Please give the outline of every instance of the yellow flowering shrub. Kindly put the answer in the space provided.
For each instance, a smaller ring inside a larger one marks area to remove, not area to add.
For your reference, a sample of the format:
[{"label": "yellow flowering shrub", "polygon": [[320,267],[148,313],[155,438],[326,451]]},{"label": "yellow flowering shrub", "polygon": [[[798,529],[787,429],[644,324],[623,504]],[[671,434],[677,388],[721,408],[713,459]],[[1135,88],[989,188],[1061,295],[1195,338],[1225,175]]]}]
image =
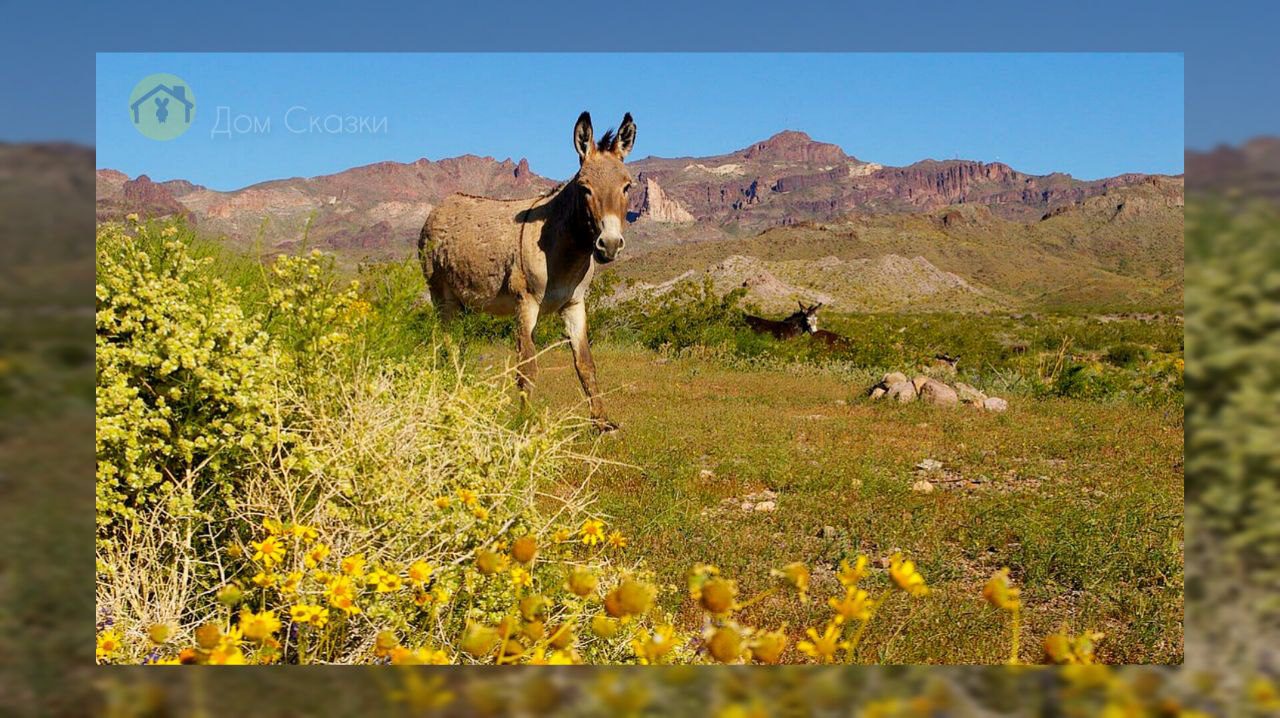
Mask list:
[{"label": "yellow flowering shrub", "polygon": [[[231,492],[238,464],[249,449],[269,447],[279,442],[273,399],[278,367],[270,339],[254,319],[243,314],[235,291],[203,268],[208,261],[193,257],[184,238],[158,225],[109,225],[98,228],[97,237],[96,332],[96,393],[97,521],[100,537],[118,533],[139,509],[164,497],[193,504],[186,509],[198,513]],[[168,495],[175,479],[197,477],[189,496]]]}]

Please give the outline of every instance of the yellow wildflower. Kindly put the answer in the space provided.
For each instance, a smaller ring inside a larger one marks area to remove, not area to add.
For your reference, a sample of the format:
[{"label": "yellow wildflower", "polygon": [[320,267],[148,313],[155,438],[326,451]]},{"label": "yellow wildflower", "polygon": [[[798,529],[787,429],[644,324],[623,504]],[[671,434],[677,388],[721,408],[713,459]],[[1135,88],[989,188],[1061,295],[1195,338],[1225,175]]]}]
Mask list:
[{"label": "yellow wildflower", "polygon": [[425,648],[409,649],[398,645],[389,652],[392,665],[446,665],[451,663],[449,656],[446,652],[437,649]]},{"label": "yellow wildflower", "polygon": [[315,528],[299,524],[295,524],[290,527],[289,533],[296,539],[308,542],[315,541],[318,537],[318,532]]},{"label": "yellow wildflower", "polygon": [[377,568],[368,574],[366,581],[370,585],[375,586],[376,592],[381,593],[393,592],[399,590],[403,585],[403,581],[397,574],[391,573],[380,568]]},{"label": "yellow wildflower", "polygon": [[119,651],[122,645],[119,634],[113,630],[109,630],[104,632],[97,637],[96,644],[96,656],[98,660],[103,660],[111,657]]},{"label": "yellow wildflower", "polygon": [[317,568],[329,555],[331,550],[330,547],[322,543],[317,543],[308,550],[304,558],[305,565],[309,568]]},{"label": "yellow wildflower", "polygon": [[282,522],[276,519],[268,517],[264,517],[262,521],[262,525],[269,535],[280,535],[284,530]]},{"label": "yellow wildflower", "polygon": [[993,574],[985,585],[982,592],[983,598],[996,607],[1003,610],[1012,612],[1021,609],[1021,603],[1019,599],[1020,590],[1011,586],[1009,578],[1009,570],[1006,566]]},{"label": "yellow wildflower", "polygon": [[261,562],[268,569],[283,561],[286,551],[285,545],[272,535],[259,542],[250,542],[255,551],[251,559]]},{"label": "yellow wildflower", "polygon": [[296,604],[290,608],[291,619],[294,623],[314,625],[318,628],[324,627],[328,621],[329,613],[328,609],[320,605],[304,604]]},{"label": "yellow wildflower", "polygon": [[287,595],[291,595],[297,592],[300,583],[304,575],[301,571],[295,571],[288,574],[280,587],[281,592]]},{"label": "yellow wildflower", "polygon": [[628,541],[620,531],[615,530],[608,535],[608,543],[611,548],[618,549],[626,548]]},{"label": "yellow wildflower", "polygon": [[740,662],[744,651],[742,636],[734,625],[725,625],[714,630],[707,642],[708,653],[719,662],[728,664]]},{"label": "yellow wildflower", "polygon": [[791,586],[796,589],[799,595],[801,602],[807,602],[808,598],[807,594],[810,581],[810,573],[808,568],[804,563],[796,562],[783,567],[780,571],[774,569],[773,573],[781,577]]},{"label": "yellow wildflower", "polygon": [[656,626],[652,633],[633,639],[632,644],[633,650],[642,665],[655,664],[675,647],[674,634],[674,628],[669,625]]},{"label": "yellow wildflower", "polygon": [[407,573],[410,582],[416,586],[420,586],[426,583],[430,578],[433,572],[433,568],[423,560],[418,560],[409,566]]},{"label": "yellow wildflower", "polygon": [[775,664],[779,662],[782,653],[788,642],[784,627],[774,631],[762,633],[756,636],[750,647],[752,658],[757,661],[767,664]]},{"label": "yellow wildflower", "polygon": [[548,653],[544,647],[539,646],[531,653],[528,661],[529,665],[575,665],[575,660],[570,652],[562,650],[553,650]]},{"label": "yellow wildflower", "polygon": [[568,529],[563,527],[556,530],[553,534],[552,538],[554,542],[559,543],[565,542],[571,538],[572,532]]},{"label": "yellow wildflower", "polygon": [[489,511],[487,508],[480,506],[475,506],[472,510],[473,516],[480,521],[486,521],[489,517]]},{"label": "yellow wildflower", "polygon": [[532,584],[532,575],[526,570],[519,566],[514,566],[510,572],[511,578],[513,585],[520,587],[530,587]]},{"label": "yellow wildflower", "polygon": [[239,628],[247,639],[257,642],[263,642],[274,634],[282,625],[272,610],[265,610],[259,613],[252,612],[247,609],[243,609],[240,615]]},{"label": "yellow wildflower", "polygon": [[365,564],[366,563],[363,554],[356,554],[343,558],[340,564],[341,571],[348,576],[357,577],[363,576]]},{"label": "yellow wildflower", "polygon": [[326,596],[331,606],[338,608],[349,614],[357,614],[362,611],[355,603],[357,589],[351,577],[347,576],[338,576],[331,581],[326,592]]},{"label": "yellow wildflower", "polygon": [[247,661],[243,651],[237,646],[233,647],[225,648],[220,647],[212,651],[209,656],[208,661],[209,665],[245,665]]},{"label": "yellow wildflower", "polygon": [[447,509],[451,504],[451,498],[445,494],[434,499],[434,505],[439,509]]},{"label": "yellow wildflower", "polygon": [[646,613],[651,606],[656,593],[656,588],[650,584],[630,578],[626,578],[605,596],[604,605],[607,613],[615,618]]},{"label": "yellow wildflower", "polygon": [[1280,709],[1280,691],[1275,684],[1265,676],[1259,675],[1250,682],[1248,688],[1249,697],[1255,707],[1264,711],[1271,711]]},{"label": "yellow wildflower", "polygon": [[717,615],[725,614],[735,609],[735,600],[737,593],[737,587],[734,581],[717,577],[710,578],[698,588],[696,598],[704,610]]},{"label": "yellow wildflower", "polygon": [[477,503],[478,499],[476,493],[466,488],[461,488],[456,491],[459,498],[465,506],[470,507]]},{"label": "yellow wildflower", "polygon": [[589,546],[593,546],[601,542],[605,538],[603,521],[593,519],[587,519],[583,524],[579,532],[582,543]]},{"label": "yellow wildflower", "polygon": [[860,580],[866,576],[868,572],[868,558],[864,555],[859,554],[855,559],[855,563],[851,566],[847,560],[842,560],[837,577],[841,584],[847,588],[852,587],[858,584]]},{"label": "yellow wildflower", "polygon": [[840,641],[840,632],[838,622],[830,622],[820,636],[814,628],[808,628],[806,632],[810,639],[797,642],[797,649],[807,655],[824,663],[830,663],[834,661],[835,654],[842,648],[847,648],[847,642]]},{"label": "yellow wildflower", "polygon": [[865,590],[848,587],[843,600],[832,597],[827,601],[836,614],[835,622],[842,622],[848,620],[855,620],[866,621],[870,619],[871,615],[869,596]]},{"label": "yellow wildflower", "polygon": [[904,591],[913,596],[919,597],[927,594],[929,590],[922,575],[917,570],[913,561],[903,559],[901,553],[896,553],[891,557],[890,566],[890,574],[896,584]]},{"label": "yellow wildflower", "polygon": [[251,582],[260,588],[265,588],[274,586],[277,580],[277,576],[272,572],[260,571],[252,577]]}]

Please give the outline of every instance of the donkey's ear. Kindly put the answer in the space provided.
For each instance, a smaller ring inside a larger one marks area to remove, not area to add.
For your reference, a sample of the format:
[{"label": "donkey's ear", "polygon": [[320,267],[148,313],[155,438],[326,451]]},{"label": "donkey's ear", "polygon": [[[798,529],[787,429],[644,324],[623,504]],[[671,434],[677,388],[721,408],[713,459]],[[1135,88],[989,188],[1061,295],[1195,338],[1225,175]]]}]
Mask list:
[{"label": "donkey's ear", "polygon": [[592,151],[594,140],[594,135],[589,112],[584,111],[580,115],[574,127],[573,140],[574,147],[580,159],[580,163],[584,162],[588,155]]},{"label": "donkey's ear", "polygon": [[802,300],[797,300],[797,301],[799,308],[802,312],[807,310]]},{"label": "donkey's ear", "polygon": [[624,115],[623,120],[617,132],[612,149],[620,158],[624,159],[631,151],[634,145],[636,137],[636,126],[629,112]]}]

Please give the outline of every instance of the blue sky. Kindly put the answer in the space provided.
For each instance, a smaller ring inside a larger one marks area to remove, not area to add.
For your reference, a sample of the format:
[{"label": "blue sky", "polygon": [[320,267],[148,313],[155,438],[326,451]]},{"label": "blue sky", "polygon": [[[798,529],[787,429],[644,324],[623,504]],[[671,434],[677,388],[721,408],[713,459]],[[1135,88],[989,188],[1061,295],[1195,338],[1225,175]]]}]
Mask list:
[{"label": "blue sky", "polygon": [[[384,0],[374,12],[353,12],[349,2],[311,0],[302,11],[295,3],[265,3],[260,0],[221,0],[215,5],[154,0],[111,3],[1,2],[6,18],[0,25],[0,54],[8,71],[0,73],[0,93],[9,105],[0,115],[0,141],[59,140],[94,143],[95,52],[131,51],[465,51],[514,49],[537,51],[600,50],[657,51],[956,51],[960,52],[1095,51],[1185,52],[1186,61],[1186,144],[1201,149],[1280,131],[1280,43],[1275,42],[1275,28],[1280,25],[1280,3],[1257,0],[1222,0],[1212,3],[1183,0],[1088,0],[1051,4],[1006,0],[962,3],[951,0],[916,0],[910,3],[810,0],[752,4],[734,0],[704,0],[698,3],[650,0],[641,9],[630,3],[609,3],[586,8],[575,2],[424,3],[419,0]],[[746,70],[723,80],[741,82]]]},{"label": "blue sky", "polygon": [[[222,190],[273,178],[316,175],[383,160],[437,159],[466,153],[528,159],[534,171],[555,178],[567,178],[577,167],[570,141],[572,123],[581,109],[591,110],[598,134],[631,110],[639,127],[635,156],[711,155],[732,151],[785,129],[799,129],[865,160],[900,166],[924,158],[1000,160],[1029,173],[1065,171],[1087,179],[1129,172],[1182,172],[1183,126],[1183,59],[1177,54],[839,54],[136,54],[99,54],[96,99],[98,165],[158,179],[184,178]],[[161,71],[185,78],[198,98],[193,129],[171,142],[156,142],[136,133],[127,110],[129,93],[141,78]],[[228,127],[250,129],[255,123],[271,131],[217,132]],[[347,132],[359,123],[345,118],[367,119],[363,131]]]}]

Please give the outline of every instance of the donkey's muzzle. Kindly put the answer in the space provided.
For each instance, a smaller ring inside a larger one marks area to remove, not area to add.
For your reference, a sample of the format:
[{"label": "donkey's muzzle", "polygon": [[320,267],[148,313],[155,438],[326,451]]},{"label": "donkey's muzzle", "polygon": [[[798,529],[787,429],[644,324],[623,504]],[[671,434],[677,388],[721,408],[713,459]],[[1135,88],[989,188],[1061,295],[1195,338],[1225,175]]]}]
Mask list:
[{"label": "donkey's muzzle", "polygon": [[602,235],[597,239],[594,249],[594,255],[597,262],[601,264],[606,264],[612,262],[617,258],[625,244],[624,238],[620,235],[616,237],[609,237]]}]

